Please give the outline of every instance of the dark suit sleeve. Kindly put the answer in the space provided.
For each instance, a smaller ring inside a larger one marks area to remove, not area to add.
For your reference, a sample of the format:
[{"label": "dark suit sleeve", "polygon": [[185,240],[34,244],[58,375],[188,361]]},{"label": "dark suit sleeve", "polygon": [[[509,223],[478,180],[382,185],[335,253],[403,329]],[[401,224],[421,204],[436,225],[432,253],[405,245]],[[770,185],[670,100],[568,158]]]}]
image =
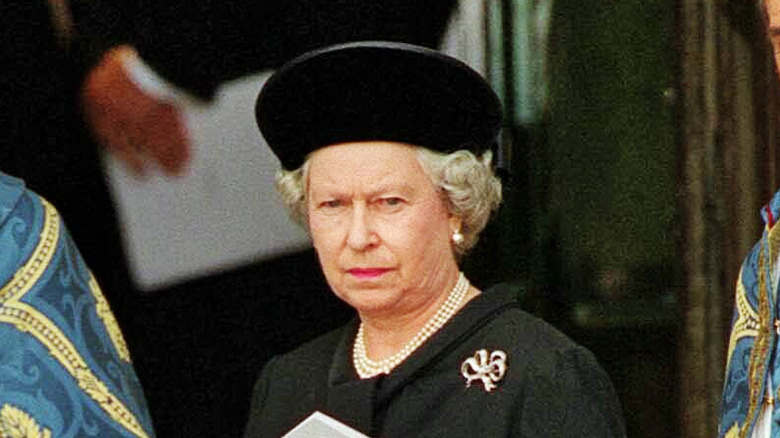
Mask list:
[{"label": "dark suit sleeve", "polygon": [[529,370],[527,395],[525,404],[521,408],[521,419],[514,437],[533,437],[537,436],[569,438],[574,437],[625,437],[625,433],[620,406],[609,378],[589,351],[578,347],[562,351],[555,356],[554,363],[544,363]]},{"label": "dark suit sleeve", "polygon": [[275,67],[294,56],[321,46],[358,40],[377,39],[401,41],[430,46],[438,45],[456,0],[284,0],[265,1],[197,0],[186,1],[132,0],[73,0],[80,37],[91,56],[119,42],[126,42],[135,46],[146,62],[165,78],[202,97],[209,98],[220,83],[251,73]]}]

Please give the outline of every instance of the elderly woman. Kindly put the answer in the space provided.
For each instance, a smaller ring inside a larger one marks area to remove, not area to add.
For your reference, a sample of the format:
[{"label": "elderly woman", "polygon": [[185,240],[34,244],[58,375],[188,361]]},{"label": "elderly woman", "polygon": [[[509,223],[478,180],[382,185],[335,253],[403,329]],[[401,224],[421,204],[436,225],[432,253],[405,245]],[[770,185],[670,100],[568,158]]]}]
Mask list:
[{"label": "elderly woman", "polygon": [[478,74],[457,60],[431,50],[396,43],[366,42],[333,47],[301,56],[280,69],[261,90],[256,109],[260,130],[283,165],[276,184],[291,212],[307,226],[328,283],[336,295],[357,311],[357,318],[348,325],[268,362],[256,386],[246,437],[279,437],[293,430],[292,436],[356,436],[323,433],[321,415],[371,437],[524,437],[555,436],[611,437],[624,435],[620,409],[610,381],[591,354],[542,321],[523,312],[508,288],[499,286],[480,292],[459,270],[459,257],[472,247],[501,198],[501,184],[492,171],[490,149],[496,145],[501,124],[501,105],[494,92]]}]

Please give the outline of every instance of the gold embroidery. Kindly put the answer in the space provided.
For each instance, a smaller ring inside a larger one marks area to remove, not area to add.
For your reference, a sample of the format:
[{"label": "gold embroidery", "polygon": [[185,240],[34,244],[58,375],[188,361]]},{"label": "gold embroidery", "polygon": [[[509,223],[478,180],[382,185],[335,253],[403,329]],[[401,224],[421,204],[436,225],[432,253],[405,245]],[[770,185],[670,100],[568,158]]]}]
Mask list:
[{"label": "gold embroidery", "polygon": [[767,278],[767,265],[777,259],[780,236],[780,225],[766,231],[768,235],[767,239],[763,240],[760,249],[758,267],[759,276],[758,295],[759,300],[757,333],[751,353],[748,371],[749,387],[749,405],[745,423],[740,431],[739,437],[746,437],[748,432],[749,420],[754,417],[763,400],[763,385],[769,348],[774,332],[770,317],[769,298],[775,299],[773,290],[769,290],[772,286],[772,278]]},{"label": "gold embroidery", "polygon": [[51,434],[50,430],[40,427],[34,419],[28,414],[19,409],[6,403],[0,410],[0,437],[5,438],[50,438]]},{"label": "gold embroidery", "polygon": [[[76,348],[62,331],[54,323],[32,306],[20,301],[39,279],[50,262],[59,236],[60,221],[56,209],[41,198],[45,212],[45,219],[40,241],[29,261],[19,269],[10,282],[0,290],[0,321],[14,325],[18,330],[29,333],[45,346],[51,354],[75,379],[81,389],[100,405],[109,416],[135,435],[141,438],[149,437],[131,411],[108,390],[107,386],[94,375]],[[106,304],[99,312],[110,313]],[[112,340],[119,346],[124,346],[123,340],[119,344],[112,336]],[[118,325],[111,329],[118,330]],[[91,280],[90,287],[94,289]]]},{"label": "gold embroidery", "polygon": [[737,313],[737,319],[734,324],[730,338],[727,356],[727,364],[730,364],[732,355],[738,341],[743,338],[748,337],[757,337],[759,325],[758,315],[754,309],[750,306],[742,280],[742,271],[740,271],[737,284],[735,301],[735,305]]},{"label": "gold embroidery", "polygon": [[778,391],[772,399],[774,402],[774,400],[778,400],[780,397],[780,388],[778,388]]},{"label": "gold embroidery", "polygon": [[96,312],[102,321],[117,352],[120,358],[126,362],[131,362],[130,354],[119,326],[113,314],[110,309],[109,305],[102,292],[99,285],[90,272],[90,277],[89,281],[90,289],[96,301]]},{"label": "gold embroidery", "polygon": [[735,423],[726,433],[723,438],[737,438],[739,433],[739,428],[737,423]]},{"label": "gold embroidery", "polygon": [[7,301],[16,301],[26,294],[37,281],[45,270],[53,256],[60,230],[59,223],[59,215],[51,204],[42,199],[45,212],[44,224],[38,244],[29,260],[16,272],[10,282],[0,289],[0,305]]}]

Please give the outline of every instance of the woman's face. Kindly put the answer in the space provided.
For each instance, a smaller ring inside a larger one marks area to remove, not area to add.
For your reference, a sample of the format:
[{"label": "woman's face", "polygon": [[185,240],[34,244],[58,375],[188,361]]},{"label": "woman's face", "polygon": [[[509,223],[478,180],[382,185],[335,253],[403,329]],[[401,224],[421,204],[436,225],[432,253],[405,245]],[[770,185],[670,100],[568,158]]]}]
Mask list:
[{"label": "woman's face", "polygon": [[392,142],[361,142],[336,145],[319,149],[310,158],[307,185],[307,210],[310,233],[327,281],[336,294],[365,317],[397,316],[406,313],[413,314],[436,300],[452,286],[458,270],[451,243],[451,234],[460,227],[460,220],[451,216],[440,192],[423,170],[413,147]]}]

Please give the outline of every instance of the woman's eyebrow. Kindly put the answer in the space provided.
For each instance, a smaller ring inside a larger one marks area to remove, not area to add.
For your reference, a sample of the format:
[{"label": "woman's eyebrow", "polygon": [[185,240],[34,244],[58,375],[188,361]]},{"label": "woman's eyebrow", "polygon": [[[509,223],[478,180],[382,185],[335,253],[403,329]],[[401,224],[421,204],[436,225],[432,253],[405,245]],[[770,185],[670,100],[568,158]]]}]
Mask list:
[{"label": "woman's eyebrow", "polygon": [[410,183],[406,181],[391,181],[387,182],[381,182],[367,192],[368,196],[375,196],[386,193],[391,192],[399,193],[403,194],[407,194],[414,191],[414,187]]}]

